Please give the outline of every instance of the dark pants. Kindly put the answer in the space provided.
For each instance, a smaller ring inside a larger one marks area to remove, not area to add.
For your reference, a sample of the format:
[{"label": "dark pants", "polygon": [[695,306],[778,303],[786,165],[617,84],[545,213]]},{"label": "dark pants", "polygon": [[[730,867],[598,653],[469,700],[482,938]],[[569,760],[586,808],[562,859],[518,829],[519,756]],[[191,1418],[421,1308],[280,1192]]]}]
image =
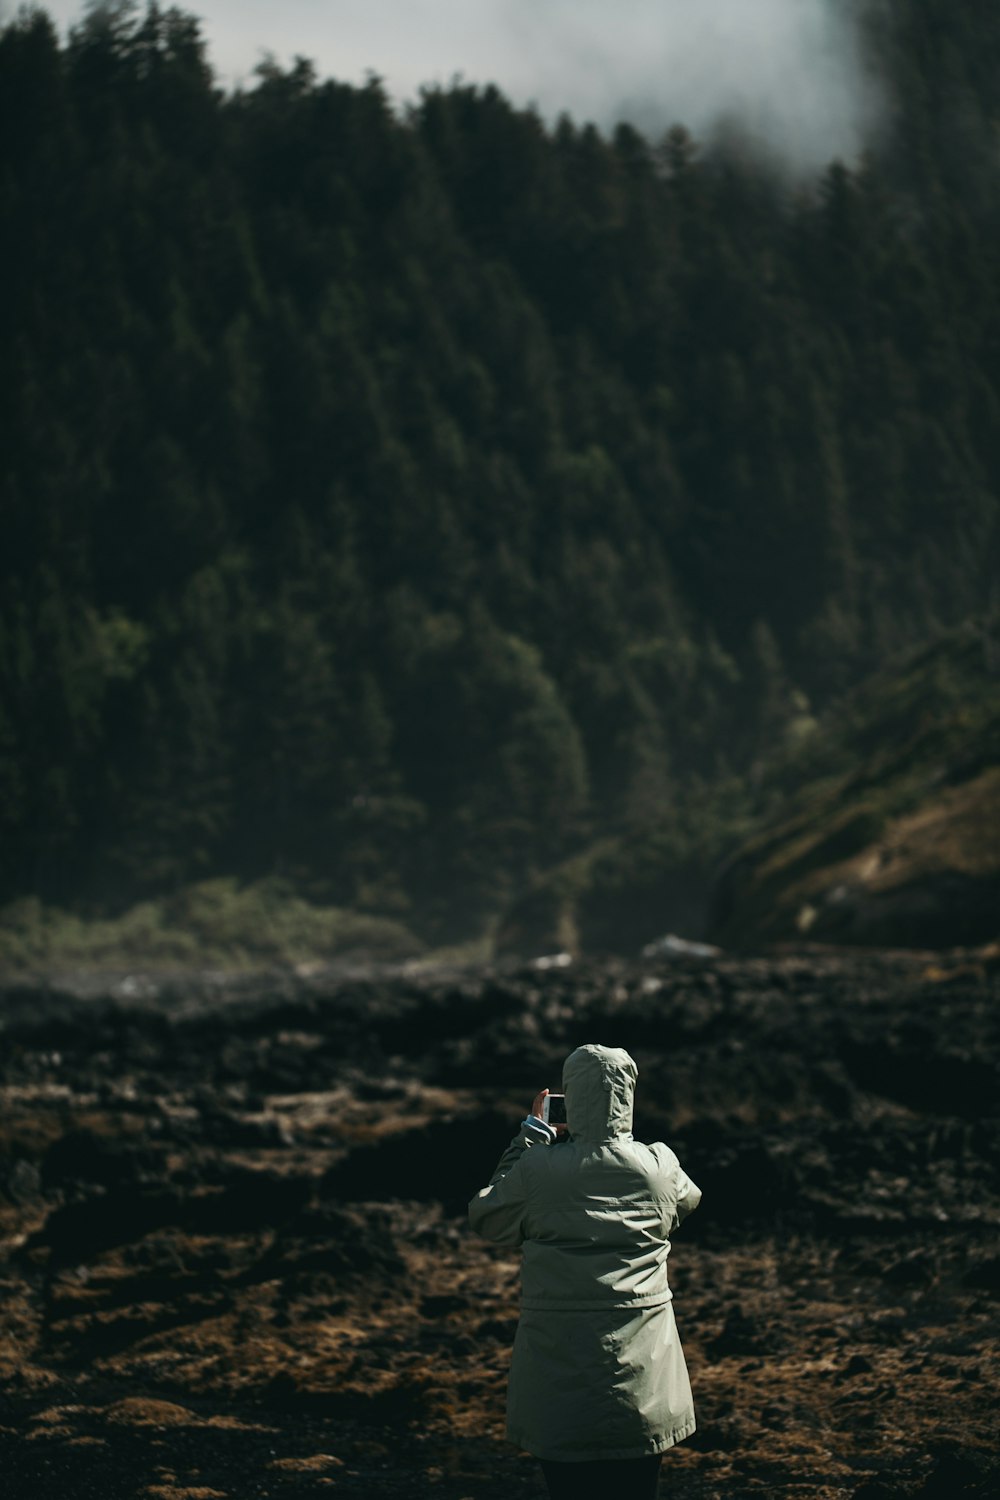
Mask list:
[{"label": "dark pants", "polygon": [[661,1454],[638,1459],[613,1461],[567,1462],[540,1461],[549,1490],[550,1500],[656,1500],[661,1462]]}]

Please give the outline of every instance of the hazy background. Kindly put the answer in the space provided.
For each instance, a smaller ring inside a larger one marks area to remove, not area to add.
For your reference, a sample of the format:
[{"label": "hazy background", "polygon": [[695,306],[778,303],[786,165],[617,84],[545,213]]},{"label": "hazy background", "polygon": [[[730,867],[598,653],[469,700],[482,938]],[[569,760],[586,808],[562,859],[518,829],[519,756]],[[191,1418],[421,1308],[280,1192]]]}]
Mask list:
[{"label": "hazy background", "polygon": [[[181,7],[201,17],[214,67],[226,85],[246,84],[265,51],[285,65],[297,54],[315,60],[321,74],[358,82],[369,69],[381,75],[396,100],[413,99],[423,83],[448,83],[458,73],[471,82],[495,82],[518,103],[534,102],[549,119],[564,111],[606,126],[626,118],[652,134],[680,120],[697,134],[707,133],[724,117],[737,115],[743,130],[763,140],[789,164],[804,171],[824,166],[833,156],[853,157],[875,127],[880,111],[878,92],[867,70],[852,2],[843,0],[630,0],[624,7],[607,0],[391,0],[289,0],[278,9],[263,0],[212,0]],[[65,28],[83,13],[78,0],[57,0],[46,8]]]}]

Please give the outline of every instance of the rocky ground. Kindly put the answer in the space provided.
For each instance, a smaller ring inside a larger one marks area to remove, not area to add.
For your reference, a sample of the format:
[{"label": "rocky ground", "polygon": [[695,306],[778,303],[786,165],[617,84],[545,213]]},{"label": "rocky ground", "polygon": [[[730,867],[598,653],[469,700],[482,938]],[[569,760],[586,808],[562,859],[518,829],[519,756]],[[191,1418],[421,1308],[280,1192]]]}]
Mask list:
[{"label": "rocky ground", "polygon": [[1000,977],[990,954],[835,953],[813,950],[754,958],[583,964],[470,972],[113,979],[8,985],[0,998],[0,1468],[6,1500],[81,1500],[435,1496],[451,1500],[542,1496],[534,1464],[502,1443],[504,1376],[517,1315],[517,1255],[473,1240],[463,1216],[539,1086],[556,1084],[565,1052],[586,1040],[628,1046],[641,1067],[636,1135],[669,1140],[704,1191],[704,1204],[678,1235],[671,1261],[677,1316],[692,1372],[700,1431],[666,1457],[663,1491],[688,1500],[773,1494],[830,1500],[991,1496],[1000,1491],[997,1390],[1000,1373]]}]

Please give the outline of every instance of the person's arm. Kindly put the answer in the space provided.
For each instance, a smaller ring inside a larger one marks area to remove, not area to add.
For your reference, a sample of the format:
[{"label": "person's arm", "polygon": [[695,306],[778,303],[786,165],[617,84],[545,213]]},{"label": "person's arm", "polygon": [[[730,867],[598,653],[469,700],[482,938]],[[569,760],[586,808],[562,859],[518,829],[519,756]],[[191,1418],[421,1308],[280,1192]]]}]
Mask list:
[{"label": "person's arm", "polygon": [[469,1203],[469,1223],[476,1233],[499,1244],[516,1246],[522,1242],[525,1201],[521,1174],[516,1169],[523,1154],[533,1146],[549,1145],[556,1140],[556,1131],[541,1119],[541,1103],[545,1090],[533,1102],[532,1110],[502,1155],[487,1187],[483,1188]]},{"label": "person's arm", "polygon": [[688,1215],[696,1209],[701,1201],[702,1193],[700,1189],[680,1166],[678,1161],[677,1174],[678,1194],[674,1211],[674,1227],[678,1226]]},{"label": "person's arm", "polygon": [[661,1201],[663,1210],[662,1233],[668,1237],[699,1204],[702,1196],[701,1190],[684,1171],[673,1149],[659,1142],[654,1148],[658,1155],[662,1175],[660,1179],[662,1196]]}]

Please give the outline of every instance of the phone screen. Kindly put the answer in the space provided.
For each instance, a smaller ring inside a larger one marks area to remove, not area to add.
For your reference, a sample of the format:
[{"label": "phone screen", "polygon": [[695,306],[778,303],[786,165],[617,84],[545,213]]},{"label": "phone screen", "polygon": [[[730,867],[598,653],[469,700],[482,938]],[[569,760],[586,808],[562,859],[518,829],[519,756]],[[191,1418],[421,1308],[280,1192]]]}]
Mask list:
[{"label": "phone screen", "polygon": [[565,1095],[549,1093],[544,1101],[545,1109],[544,1119],[552,1126],[566,1124]]}]

